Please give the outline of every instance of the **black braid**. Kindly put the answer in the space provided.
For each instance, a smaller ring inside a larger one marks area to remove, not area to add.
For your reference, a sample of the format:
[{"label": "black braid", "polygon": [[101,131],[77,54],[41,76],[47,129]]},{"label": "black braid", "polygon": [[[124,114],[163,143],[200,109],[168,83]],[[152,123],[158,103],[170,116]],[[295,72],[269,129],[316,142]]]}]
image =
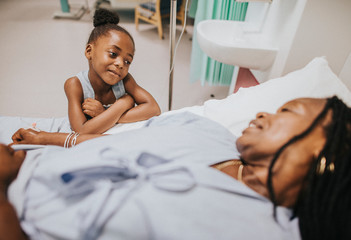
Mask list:
[{"label": "black braid", "polygon": [[[296,215],[299,219],[300,228],[303,239],[351,239],[351,150],[350,146],[351,142],[351,110],[342,102],[336,98],[331,98],[331,108],[333,112],[333,118],[327,132],[327,140],[319,158],[313,165],[309,174],[309,179],[306,187],[296,209]],[[326,167],[332,163],[335,165],[334,171],[325,170],[323,174],[317,174],[315,170],[317,169],[319,161],[323,156],[326,158]]]},{"label": "black braid", "polygon": [[[320,120],[324,118],[328,111],[332,109],[332,120],[326,131],[326,143],[316,161],[314,161],[308,174],[306,182],[306,186],[302,189],[295,207],[294,212],[299,219],[299,223],[302,239],[351,239],[351,135],[351,109],[346,106],[341,100],[336,97],[331,97],[327,102],[323,110],[307,130],[301,134],[293,138],[278,151],[270,164],[268,176],[268,188],[274,207],[274,215],[275,217],[276,201],[272,181],[272,170],[275,163],[282,151],[291,144],[303,138],[313,130]],[[323,174],[317,174],[318,165],[323,157],[326,159],[326,168]],[[333,171],[327,168],[332,162],[336,168]]]},{"label": "black braid", "polygon": [[106,9],[101,8],[95,11],[93,23],[94,27],[87,42],[88,44],[93,43],[101,36],[106,36],[109,32],[110,30],[114,30],[125,33],[125,34],[129,36],[133,43],[134,47],[135,47],[134,39],[133,38],[128,31],[119,25],[118,26],[119,20],[120,20],[118,15],[116,12],[112,12]]}]

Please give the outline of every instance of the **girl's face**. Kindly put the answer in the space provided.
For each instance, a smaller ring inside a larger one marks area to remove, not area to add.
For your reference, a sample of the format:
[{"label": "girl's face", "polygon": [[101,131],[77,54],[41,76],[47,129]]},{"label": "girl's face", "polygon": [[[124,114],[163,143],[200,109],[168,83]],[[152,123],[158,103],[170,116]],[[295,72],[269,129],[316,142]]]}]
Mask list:
[{"label": "girl's face", "polygon": [[132,41],[129,36],[125,33],[115,30],[111,30],[108,35],[99,37],[95,42],[87,45],[85,54],[89,62],[90,71],[91,71],[104,81],[107,85],[113,85],[120,81],[124,79],[128,73],[130,65],[133,59],[134,53],[134,45]]},{"label": "girl's face", "polygon": [[[293,137],[301,133],[307,129],[322,110],[326,103],[326,99],[319,99],[301,98],[288,102],[278,109],[277,114],[271,114],[262,112],[257,114],[256,119],[250,122],[249,127],[244,130],[242,136],[237,141],[237,146],[243,159],[248,162],[254,163],[260,159],[268,158],[271,159],[281,146]],[[321,135],[310,133],[313,135],[305,139],[306,145],[311,144],[312,147],[315,142],[320,141]]]}]

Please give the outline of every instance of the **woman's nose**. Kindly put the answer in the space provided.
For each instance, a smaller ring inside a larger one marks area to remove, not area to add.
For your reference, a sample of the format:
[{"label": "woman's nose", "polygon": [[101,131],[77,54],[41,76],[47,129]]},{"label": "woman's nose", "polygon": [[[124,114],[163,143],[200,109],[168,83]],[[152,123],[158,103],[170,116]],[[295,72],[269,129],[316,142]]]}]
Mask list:
[{"label": "woman's nose", "polygon": [[265,112],[260,112],[256,114],[256,117],[257,119],[265,117],[269,114]]}]

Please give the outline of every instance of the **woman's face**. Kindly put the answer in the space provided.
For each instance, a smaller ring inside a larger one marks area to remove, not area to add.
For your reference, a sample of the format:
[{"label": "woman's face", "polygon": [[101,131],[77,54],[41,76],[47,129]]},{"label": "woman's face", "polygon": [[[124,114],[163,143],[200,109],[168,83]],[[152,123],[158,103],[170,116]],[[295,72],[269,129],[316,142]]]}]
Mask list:
[{"label": "woman's face", "polygon": [[124,79],[128,73],[130,65],[133,60],[134,52],[134,45],[131,39],[126,33],[114,30],[111,30],[108,35],[99,37],[94,43],[87,45],[86,51],[86,55],[95,73],[106,83],[110,85],[113,85],[120,81]]},{"label": "woman's face", "polygon": [[[251,164],[257,162],[261,159],[267,158],[271,159],[281,146],[293,137],[301,133],[307,129],[318,115],[323,109],[326,103],[326,99],[301,98],[289,102],[283,105],[275,114],[271,114],[262,112],[257,114],[256,119],[250,122],[249,127],[244,130],[241,137],[237,141],[237,147],[243,159]],[[320,138],[320,134],[316,137]]]}]

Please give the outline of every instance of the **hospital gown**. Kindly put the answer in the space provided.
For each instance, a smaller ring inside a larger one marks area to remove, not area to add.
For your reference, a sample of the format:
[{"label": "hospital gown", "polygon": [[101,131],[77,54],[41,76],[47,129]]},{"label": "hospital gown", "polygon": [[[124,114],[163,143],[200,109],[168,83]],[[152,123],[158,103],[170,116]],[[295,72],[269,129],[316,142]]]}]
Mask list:
[{"label": "hospital gown", "polygon": [[143,128],[90,140],[70,149],[55,146],[29,152],[17,179],[10,187],[9,196],[17,211],[23,228],[32,239],[158,239],[165,240],[180,239],[184,240],[229,239],[299,239],[297,220],[290,220],[291,210],[278,206],[276,221],[273,216],[273,207],[270,201],[231,177],[209,166],[215,163],[240,157],[235,146],[235,137],[227,130],[219,124],[202,117],[189,113],[182,113],[173,115],[151,118]]}]

